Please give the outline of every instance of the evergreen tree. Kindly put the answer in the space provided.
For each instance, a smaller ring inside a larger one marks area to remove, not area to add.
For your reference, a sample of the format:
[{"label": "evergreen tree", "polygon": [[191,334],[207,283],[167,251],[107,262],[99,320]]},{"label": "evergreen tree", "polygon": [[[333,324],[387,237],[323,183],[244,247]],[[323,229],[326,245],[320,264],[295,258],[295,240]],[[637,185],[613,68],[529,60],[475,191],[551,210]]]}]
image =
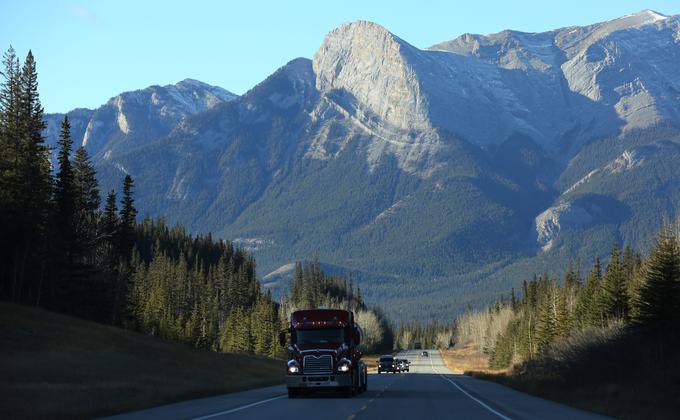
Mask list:
[{"label": "evergreen tree", "polygon": [[627,282],[619,258],[618,246],[614,245],[610,260],[607,266],[604,274],[602,292],[600,296],[602,309],[603,313],[606,318],[621,319],[626,320],[629,314],[628,305]]},{"label": "evergreen tree", "polygon": [[134,183],[132,178],[129,174],[125,176],[123,186],[123,197],[121,201],[121,208],[119,214],[119,227],[118,231],[119,239],[119,253],[125,260],[129,259],[135,240],[135,232],[137,209],[134,207],[133,188]]},{"label": "evergreen tree", "polygon": [[670,229],[664,228],[659,236],[658,240],[649,257],[644,269],[644,276],[642,284],[635,300],[636,312],[635,321],[637,325],[652,329],[664,330],[668,332],[678,332],[680,328],[680,247],[676,236]]},{"label": "evergreen tree", "polygon": [[63,255],[64,263],[69,264],[72,256],[75,240],[74,236],[75,226],[74,220],[75,202],[74,177],[70,159],[73,143],[70,132],[70,124],[66,115],[62,122],[58,144],[59,148],[58,153],[58,170],[56,174],[54,192],[55,210],[54,225],[56,232],[56,237],[60,240],[55,244],[57,248]]},{"label": "evergreen tree", "polygon": [[601,305],[602,271],[600,261],[598,257],[594,266],[589,273],[584,286],[579,295],[576,307],[576,316],[577,322],[581,329],[591,326],[602,325],[603,321],[603,313]]},{"label": "evergreen tree", "polygon": [[[73,163],[73,179],[75,199],[74,205],[76,242],[79,248],[78,252],[80,255],[91,254],[96,245],[97,233],[97,225],[99,209],[101,201],[98,183],[94,167],[90,161],[85,148],[81,146],[76,151]],[[86,258],[86,263],[93,264],[92,258]]]}]

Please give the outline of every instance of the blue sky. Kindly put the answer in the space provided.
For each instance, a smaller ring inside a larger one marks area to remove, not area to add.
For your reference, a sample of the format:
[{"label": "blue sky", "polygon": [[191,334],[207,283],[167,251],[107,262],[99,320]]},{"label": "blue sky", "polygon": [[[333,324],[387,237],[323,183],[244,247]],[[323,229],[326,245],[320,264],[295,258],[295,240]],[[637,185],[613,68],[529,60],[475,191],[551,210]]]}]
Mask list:
[{"label": "blue sky", "polygon": [[193,78],[221,86],[241,95],[292,58],[303,56],[311,58],[327,32],[343,22],[361,19],[375,21],[415,46],[423,48],[465,33],[494,33],[507,28],[535,32],[573,25],[582,25],[610,19],[649,8],[668,15],[680,14],[680,1],[593,0],[547,1],[509,0],[489,1],[356,1],[352,0],[334,1],[281,0],[275,1],[149,1],[139,0],[53,1],[0,0],[0,47],[4,52],[11,43],[22,57],[31,48],[37,58],[42,102],[47,112],[61,112],[77,107],[97,107],[119,92],[142,88],[150,85],[175,83],[185,78]]}]

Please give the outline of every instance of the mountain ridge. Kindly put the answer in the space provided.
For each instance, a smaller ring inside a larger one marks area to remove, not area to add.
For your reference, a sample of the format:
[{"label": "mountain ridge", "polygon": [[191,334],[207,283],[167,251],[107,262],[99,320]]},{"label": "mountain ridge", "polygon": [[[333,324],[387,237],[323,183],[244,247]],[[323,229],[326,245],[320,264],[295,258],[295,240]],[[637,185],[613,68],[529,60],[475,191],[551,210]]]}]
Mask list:
[{"label": "mountain ridge", "polygon": [[680,157],[680,78],[674,70],[680,63],[680,19],[645,11],[612,21],[533,34],[511,31],[485,36],[462,35],[446,45],[458,52],[416,48],[376,23],[363,21],[348,23],[328,33],[312,59],[295,58],[240,97],[226,98],[193,114],[168,95],[177,113],[167,120],[142,119],[146,115],[158,116],[160,107],[152,105],[152,89],[134,114],[123,113],[130,130],[124,134],[115,103],[103,106],[99,120],[80,110],[91,121],[103,122],[86,146],[92,153],[104,190],[117,187],[123,171],[134,175],[141,212],[184,224],[193,232],[211,232],[251,247],[263,276],[295,261],[317,256],[329,267],[356,273],[366,298],[389,306],[394,315],[410,307],[408,299],[426,304],[413,317],[430,317],[460,311],[469,304],[480,305],[513,287],[530,271],[556,270],[578,254],[585,263],[608,254],[613,240],[643,248],[658,227],[659,215],[673,221],[680,213],[680,175],[671,168],[673,160]]}]

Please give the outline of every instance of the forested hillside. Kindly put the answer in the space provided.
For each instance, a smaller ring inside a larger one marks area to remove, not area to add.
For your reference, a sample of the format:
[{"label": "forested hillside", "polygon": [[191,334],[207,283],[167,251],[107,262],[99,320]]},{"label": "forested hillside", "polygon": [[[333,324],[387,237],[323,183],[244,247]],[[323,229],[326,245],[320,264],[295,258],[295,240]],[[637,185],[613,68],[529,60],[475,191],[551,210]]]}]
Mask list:
[{"label": "forested hillside", "polygon": [[97,174],[83,146],[74,151],[68,114],[63,117],[56,151],[56,168],[50,165],[51,150],[45,145],[43,134],[45,124],[38,94],[35,61],[30,51],[22,67],[12,48],[4,55],[4,82],[0,91],[0,206],[0,218],[3,233],[0,278],[0,299],[39,306],[189,344],[194,347],[226,352],[259,354],[274,357],[284,355],[275,337],[293,309],[326,306],[353,309],[367,333],[366,348],[392,347],[392,339],[387,320],[362,302],[360,290],[342,277],[325,276],[317,263],[298,263],[290,297],[281,304],[260,289],[254,258],[228,241],[213,239],[211,235],[190,235],[182,226],[168,227],[163,219],[138,221],[133,178],[128,174],[122,178],[122,192],[108,191],[102,207]]},{"label": "forested hillside", "polygon": [[680,241],[673,228],[663,227],[649,255],[643,255],[626,246],[622,253],[615,244],[607,264],[596,261],[583,279],[578,264],[570,264],[561,281],[545,273],[525,282],[519,299],[512,290],[510,299],[502,298],[486,310],[469,312],[459,318],[455,335],[457,346],[471,345],[488,355],[490,368],[509,368],[509,374],[496,379],[530,392],[622,418],[665,418],[678,411],[678,397],[677,376],[680,372],[680,359],[676,350],[680,336]]}]

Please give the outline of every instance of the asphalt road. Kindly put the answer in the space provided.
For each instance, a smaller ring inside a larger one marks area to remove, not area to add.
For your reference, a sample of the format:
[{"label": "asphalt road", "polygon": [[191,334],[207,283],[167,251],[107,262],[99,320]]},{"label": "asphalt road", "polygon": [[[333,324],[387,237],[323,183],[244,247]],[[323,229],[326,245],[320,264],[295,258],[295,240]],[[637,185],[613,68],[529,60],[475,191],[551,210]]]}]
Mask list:
[{"label": "asphalt road", "polygon": [[590,413],[521,393],[498,384],[451,373],[444,365],[438,351],[430,350],[430,357],[419,357],[420,351],[405,351],[399,356],[411,360],[410,372],[399,374],[369,374],[368,392],[352,398],[344,398],[330,393],[292,399],[287,399],[285,386],[277,386],[174,404],[113,417],[126,420],[141,419],[265,419],[340,419],[344,420],[379,419],[502,419],[599,419],[605,418]]}]

